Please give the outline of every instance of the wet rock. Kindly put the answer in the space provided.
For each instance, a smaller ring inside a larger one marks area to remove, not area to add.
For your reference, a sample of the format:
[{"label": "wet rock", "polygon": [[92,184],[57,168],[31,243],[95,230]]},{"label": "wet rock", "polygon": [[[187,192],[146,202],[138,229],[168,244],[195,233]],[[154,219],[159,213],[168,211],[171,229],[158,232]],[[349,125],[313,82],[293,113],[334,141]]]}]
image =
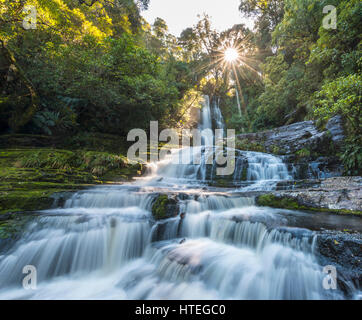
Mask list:
[{"label": "wet rock", "polygon": [[191,195],[184,193],[179,193],[178,195],[178,199],[181,200],[188,200],[192,198]]},{"label": "wet rock", "polygon": [[330,119],[326,126],[326,129],[330,132],[332,140],[337,144],[339,145],[343,143],[345,138],[343,124],[342,117],[339,115],[336,116]]},{"label": "wet rock", "polygon": [[284,180],[276,183],[276,191],[288,190],[301,189],[316,188],[320,187],[321,183],[321,179],[305,179],[301,180]]},{"label": "wet rock", "polygon": [[314,121],[304,121],[261,132],[237,135],[236,146],[241,149],[264,152],[286,156],[284,160],[294,172],[297,179],[302,179],[325,178],[342,175],[343,167],[340,162],[339,158],[335,156],[336,151],[340,150],[345,138],[342,119],[339,115],[329,120],[325,129],[319,129]]},{"label": "wet rock", "polygon": [[52,208],[59,208],[64,207],[65,202],[73,196],[75,192],[59,192],[52,195],[51,198],[55,200],[53,200]]},{"label": "wet rock", "polygon": [[362,177],[339,177],[322,180],[319,188],[315,188],[286,191],[278,191],[258,196],[256,200],[258,205],[267,206],[297,210],[297,209],[301,209],[317,211],[326,211],[345,214],[362,214],[361,208],[362,208]]},{"label": "wet rock", "polygon": [[344,168],[339,158],[335,156],[329,156],[319,157],[315,159],[310,157],[299,159],[293,155],[291,156],[287,156],[282,160],[287,164],[289,172],[293,172],[294,179],[324,179],[328,178],[341,176],[343,174]]},{"label": "wet rock", "polygon": [[361,233],[352,233],[333,231],[327,230],[329,231],[323,231],[318,234],[316,244],[316,252],[319,263],[323,266],[331,265],[337,268],[337,288],[347,295],[347,297],[351,298],[356,289],[361,290],[362,278],[362,237]]},{"label": "wet rock", "polygon": [[179,212],[179,204],[175,195],[159,194],[155,199],[152,206],[152,214],[155,220],[161,220],[171,218],[177,216]]}]

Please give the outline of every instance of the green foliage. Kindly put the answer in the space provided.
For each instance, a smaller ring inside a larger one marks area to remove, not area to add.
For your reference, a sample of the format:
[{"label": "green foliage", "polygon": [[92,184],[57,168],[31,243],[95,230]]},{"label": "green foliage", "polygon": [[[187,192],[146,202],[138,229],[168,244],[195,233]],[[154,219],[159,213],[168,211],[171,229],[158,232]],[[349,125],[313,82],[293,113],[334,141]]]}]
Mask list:
[{"label": "green foliage", "polygon": [[346,123],[346,128],[348,136],[341,159],[344,165],[346,174],[351,175],[357,175],[361,174],[362,158],[362,150],[361,146],[362,140],[361,125],[361,111],[362,101],[361,97],[362,77],[358,74],[350,74],[352,75],[336,78],[338,79],[328,82],[322,86],[321,90],[314,94],[314,100],[315,106],[314,115],[323,121],[327,121],[331,117],[337,114],[343,115]]},{"label": "green foliage", "polygon": [[271,39],[271,33],[278,24],[279,24],[283,17],[284,13],[284,0],[241,0],[240,3],[239,10],[245,15],[252,17],[257,17],[255,23],[257,30],[257,38],[259,46],[264,49],[270,45]]},{"label": "green foliage", "polygon": [[37,112],[34,116],[32,120],[35,127],[34,129],[36,132],[37,128],[42,132],[49,135],[55,134],[59,134],[70,131],[77,126],[76,118],[76,114],[69,109],[62,110],[58,112],[51,111],[45,110]]},{"label": "green foliage", "polygon": [[362,152],[361,139],[355,138],[355,139],[347,141],[347,143],[344,152],[341,157],[342,160],[345,168],[345,173],[348,175],[361,175],[362,173]]},{"label": "green foliage", "polygon": [[338,114],[342,115],[347,121],[347,125],[350,133],[355,135],[360,134],[360,126],[362,114],[361,115],[362,98],[361,94],[362,82],[362,76],[357,74],[353,74],[348,76],[338,78],[322,86],[321,90],[314,95],[315,101],[314,99],[315,107],[314,112],[316,117],[326,120],[335,115]]},{"label": "green foliage", "polygon": [[[0,76],[7,78],[7,82],[0,85],[2,96],[0,102],[0,112],[3,125],[2,131],[13,130],[29,133],[44,133],[50,135],[72,135],[76,132],[86,131],[116,134],[125,136],[131,128],[139,128],[148,129],[150,120],[159,120],[161,128],[171,126],[184,118],[185,110],[181,102],[184,95],[192,88],[193,82],[187,64],[177,59],[177,50],[171,51],[164,55],[156,55],[157,50],[147,43],[147,26],[139,14],[139,8],[133,0],[120,0],[116,2],[100,0],[89,2],[62,0],[49,1],[37,0],[29,1],[28,5],[35,5],[38,13],[37,28],[33,30],[24,30],[18,22],[26,16],[21,12],[25,2],[11,3],[7,0],[0,0],[3,15],[0,22],[3,27],[0,32],[4,53],[0,52],[1,65]],[[161,28],[168,29],[159,23],[155,27],[155,39],[162,40]],[[30,108],[30,104],[29,91],[40,99],[34,107]],[[138,3],[145,9],[148,4],[146,0]],[[14,59],[16,66],[8,58],[8,52]],[[14,98],[19,101],[10,105]]]},{"label": "green foliage", "polygon": [[[88,2],[71,0],[28,0],[26,4],[36,6],[38,13],[37,29],[24,31],[20,22],[25,16],[23,9],[25,1],[0,0],[1,9],[0,26],[0,77],[5,80],[0,83],[0,121],[2,133],[10,131],[49,135],[62,138],[78,148],[100,144],[105,151],[112,149],[111,143],[101,141],[96,134],[125,136],[133,128],[149,129],[149,121],[158,120],[161,128],[193,126],[195,122],[192,118],[192,110],[199,105],[201,93],[221,98],[221,109],[228,127],[242,133],[270,128],[308,119],[316,119],[320,124],[335,114],[342,114],[351,141],[360,139],[360,129],[361,45],[360,19],[362,12],[362,3],[358,0],[241,0],[239,11],[256,19],[256,28],[253,33],[240,23],[221,33],[213,29],[210,18],[204,14],[195,26],[185,29],[179,38],[171,35],[165,22],[158,17],[151,27],[141,18],[140,11],[147,8],[148,1],[119,0],[115,1],[96,0]],[[338,12],[337,30],[327,30],[322,27],[323,7],[328,4],[336,5]],[[237,47],[240,52],[240,60],[234,70],[222,60],[225,47]],[[264,151],[264,147],[242,142],[242,148]],[[106,165],[101,164],[91,167],[99,174],[105,172]],[[354,152],[355,147],[347,148],[345,159]],[[347,169],[355,165],[346,164]]]},{"label": "green foliage", "polygon": [[86,152],[58,151],[51,152],[47,151],[37,151],[24,156],[18,160],[18,167],[31,168],[36,168],[57,169],[64,170],[71,173],[74,170],[86,170],[98,177],[105,175],[106,173],[115,169],[119,170],[128,166],[128,162],[126,158],[116,155],[106,153],[90,151]]},{"label": "green foliage", "polygon": [[299,150],[298,150],[295,154],[297,158],[307,158],[311,156],[311,154],[310,150],[304,148]]},{"label": "green foliage", "polygon": [[[342,159],[349,174],[356,174],[360,157],[361,131],[360,127],[361,119],[361,69],[362,59],[360,22],[362,14],[362,3],[358,0],[330,0],[326,1],[306,0],[286,0],[277,8],[277,1],[241,0],[240,10],[248,15],[256,16],[258,28],[256,38],[265,40],[257,43],[260,48],[270,48],[269,55],[261,59],[264,78],[262,91],[254,93],[253,99],[258,101],[253,111],[248,111],[253,130],[261,130],[280,126],[303,120],[315,119],[319,125],[325,122],[336,114],[342,114],[348,138]],[[337,29],[324,29],[322,22],[324,17],[323,8],[327,5],[334,5],[337,9]],[[271,14],[275,15],[279,19],[274,19]],[[270,53],[274,48],[274,54]]]}]

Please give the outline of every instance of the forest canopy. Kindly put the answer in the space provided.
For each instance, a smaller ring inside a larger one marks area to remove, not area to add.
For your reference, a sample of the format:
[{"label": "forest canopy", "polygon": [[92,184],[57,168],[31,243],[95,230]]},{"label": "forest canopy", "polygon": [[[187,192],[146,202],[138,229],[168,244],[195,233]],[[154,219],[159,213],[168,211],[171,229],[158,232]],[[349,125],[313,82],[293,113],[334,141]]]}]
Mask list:
[{"label": "forest canopy", "polygon": [[[158,46],[152,47],[152,42],[161,42],[160,35],[140,16],[140,11],[147,8],[148,1],[142,1],[141,6],[129,0],[105,1],[46,0],[24,1],[1,0],[1,76],[5,81],[1,81],[1,131],[42,133],[49,134],[69,134],[78,130],[94,131],[124,135],[132,128],[137,127],[146,128],[150,120],[159,120],[161,124],[166,120],[179,119],[184,111],[179,105],[185,94],[194,85],[185,63],[177,59],[171,54],[160,54]],[[34,6],[37,10],[36,29],[25,30],[22,22],[28,13],[24,12],[25,4]]]},{"label": "forest canopy", "polygon": [[[313,118],[321,126],[336,113],[342,116],[348,133],[348,140],[345,157],[353,154],[356,159],[350,163],[353,168],[361,162],[361,70],[362,58],[361,31],[362,3],[358,0],[240,0],[239,12],[254,19],[255,27],[252,31],[241,23],[221,32],[213,30],[211,18],[204,14],[195,26],[186,26],[180,37],[170,34],[166,22],[159,17],[150,24],[142,18],[142,10],[147,10],[150,1],[116,0],[0,0],[0,90],[1,133],[30,133],[67,136],[80,132],[98,132],[125,136],[131,128],[148,128],[150,120],[159,120],[160,128],[192,126],[190,110],[197,106],[202,94],[220,98],[222,112],[228,127],[236,129],[238,133],[259,131]],[[327,5],[336,7],[337,28],[325,28],[322,23],[326,15],[323,11]],[[223,58],[224,50],[236,47],[239,53],[238,64],[226,64]],[[36,7],[36,28],[27,28],[24,23],[29,15],[29,6]]]}]

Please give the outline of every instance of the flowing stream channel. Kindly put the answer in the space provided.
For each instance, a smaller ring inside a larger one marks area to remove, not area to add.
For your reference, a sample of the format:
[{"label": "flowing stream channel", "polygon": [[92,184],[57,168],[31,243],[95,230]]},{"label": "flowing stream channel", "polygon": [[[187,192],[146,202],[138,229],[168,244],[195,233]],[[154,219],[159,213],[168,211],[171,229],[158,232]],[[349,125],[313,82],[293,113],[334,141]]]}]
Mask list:
[{"label": "flowing stream channel", "polygon": [[[207,186],[207,182],[212,174],[205,164],[172,164],[172,157],[177,156],[180,151],[175,149],[168,158],[152,165],[149,174],[131,184],[101,186],[78,192],[69,198],[62,207],[38,212],[25,227],[20,238],[0,250],[0,299],[339,299],[344,298],[340,291],[327,290],[323,289],[323,280],[326,275],[316,257],[316,232],[302,223],[313,219],[313,214],[255,206],[255,198],[250,195],[250,191],[274,189],[276,182],[292,178],[281,158],[269,154],[239,151],[233,180],[239,181],[244,171],[246,182],[232,190]],[[179,216],[156,222],[151,215],[152,204],[160,193],[177,195],[179,202]],[[201,116],[200,126],[207,128],[222,127],[223,122],[217,103],[211,104],[206,100]],[[24,290],[22,286],[24,275],[22,271],[25,265],[34,265],[37,271],[37,290]],[[202,148],[190,148],[188,153],[203,153]],[[321,221],[320,225],[341,223]]]}]

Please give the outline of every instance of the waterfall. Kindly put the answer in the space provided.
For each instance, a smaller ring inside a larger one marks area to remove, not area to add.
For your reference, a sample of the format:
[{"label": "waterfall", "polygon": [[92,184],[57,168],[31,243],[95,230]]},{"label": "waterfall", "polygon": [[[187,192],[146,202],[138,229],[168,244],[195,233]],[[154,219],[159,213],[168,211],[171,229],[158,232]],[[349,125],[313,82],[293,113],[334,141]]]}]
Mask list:
[{"label": "waterfall", "polygon": [[238,88],[235,88],[236,92],[237,104],[240,118],[242,114],[241,109],[239,94],[238,90],[236,89]]},{"label": "waterfall", "polygon": [[203,105],[201,111],[201,121],[199,126],[201,130],[208,129],[212,129],[212,118],[210,104],[210,100],[209,96],[204,96],[204,100]]},{"label": "waterfall", "polygon": [[[79,192],[69,199],[62,208],[43,211],[42,215],[32,221],[21,238],[6,252],[0,257],[1,288],[0,298],[68,299],[79,298],[170,299],[208,298],[213,299],[318,299],[328,297],[322,287],[323,273],[314,256],[314,232],[307,230],[282,226],[285,222],[271,209],[255,207],[253,198],[213,194],[196,196],[183,200],[184,219],[174,218],[155,224],[150,224],[150,200],[156,195],[133,187],[128,188],[115,186]],[[30,292],[21,289],[22,271],[23,265],[33,265],[37,267],[39,285],[37,290]],[[128,192],[128,199],[122,195]],[[115,195],[119,192],[119,200]]]},{"label": "waterfall", "polygon": [[[254,197],[248,196],[242,191],[272,189],[276,182],[291,178],[285,165],[280,158],[264,153],[239,151],[236,160],[236,170],[232,178],[235,182],[244,179],[248,185],[238,190],[240,194],[206,188],[206,181],[213,178],[213,165],[205,165],[205,146],[184,150],[190,157],[201,156],[201,164],[175,164],[172,159],[180,156],[181,150],[173,150],[170,156],[154,165],[149,175],[135,183],[95,187],[75,193],[60,207],[42,211],[31,219],[18,239],[14,239],[0,253],[0,299],[339,299],[344,297],[340,291],[323,290],[323,273],[315,254],[316,233],[295,224],[301,213],[255,206]],[[155,198],[161,193],[170,193],[178,197],[179,215],[162,221],[154,221],[151,211]],[[211,109],[209,99],[205,97],[205,103],[202,111],[200,128],[213,129],[212,119],[220,129],[224,126],[218,102],[214,102]],[[24,290],[22,286],[23,275],[22,270],[27,264],[37,268],[37,290]]]},{"label": "waterfall", "polygon": [[[201,184],[215,179],[217,164],[214,159],[213,164],[207,164],[208,156],[215,154],[215,148],[208,147],[213,145],[214,135],[203,141],[203,146],[179,149],[172,150],[171,154],[157,164],[153,165],[152,176],[158,185],[161,181],[164,183],[178,182],[181,180],[187,183],[197,183]],[[237,150],[236,164],[234,174],[230,177],[222,177],[233,181],[236,185],[242,180],[244,190],[269,190],[273,189],[278,181],[292,179],[287,167],[279,157],[269,154],[258,152],[254,152]],[[209,97],[205,95],[201,113],[200,130],[215,129],[215,128],[225,130],[224,120],[219,105],[219,99],[214,98],[211,107]],[[188,159],[188,163],[179,163],[184,158]],[[199,164],[194,164],[197,157],[201,160]],[[214,127],[212,119],[214,120],[215,125]]]},{"label": "waterfall", "polygon": [[220,100],[218,97],[216,101],[216,98],[213,103],[213,118],[215,122],[215,129],[220,129],[225,130],[224,120],[219,106],[220,104]]}]

